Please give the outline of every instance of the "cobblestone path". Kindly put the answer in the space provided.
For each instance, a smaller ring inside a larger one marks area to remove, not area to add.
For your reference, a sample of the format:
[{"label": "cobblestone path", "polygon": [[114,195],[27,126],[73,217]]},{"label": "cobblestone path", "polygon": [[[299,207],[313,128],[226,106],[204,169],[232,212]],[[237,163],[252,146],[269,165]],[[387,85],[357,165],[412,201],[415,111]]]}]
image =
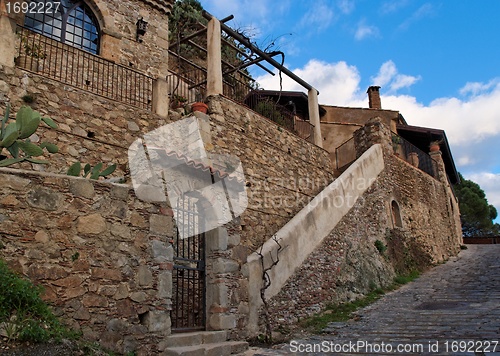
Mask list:
[{"label": "cobblestone path", "polygon": [[460,252],[458,257],[450,259],[446,264],[440,265],[425,273],[418,279],[388,294],[373,304],[357,312],[359,320],[342,323],[333,323],[328,326],[323,334],[299,340],[294,340],[278,349],[250,349],[245,355],[279,355],[290,354],[313,355],[345,355],[352,354],[383,355],[387,354],[396,355],[500,355],[500,245],[468,245],[468,249]]}]

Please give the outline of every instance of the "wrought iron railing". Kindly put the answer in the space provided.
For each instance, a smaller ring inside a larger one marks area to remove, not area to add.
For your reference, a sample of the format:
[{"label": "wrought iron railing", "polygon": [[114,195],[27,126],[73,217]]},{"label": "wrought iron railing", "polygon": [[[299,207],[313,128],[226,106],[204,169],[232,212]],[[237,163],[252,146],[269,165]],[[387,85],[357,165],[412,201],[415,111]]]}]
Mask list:
[{"label": "wrought iron railing", "polygon": [[86,90],[98,95],[102,96],[144,109],[152,110],[153,78],[133,69],[115,63],[75,47],[68,45],[18,25],[17,32],[19,39],[19,47],[16,65],[24,69],[62,82],[80,89]]},{"label": "wrought iron railing", "polygon": [[286,107],[275,102],[272,97],[268,97],[260,94],[258,90],[254,90],[251,95],[246,96],[244,103],[246,105],[254,111],[271,120],[302,138],[312,143],[314,142],[314,125],[307,121],[301,119]]},{"label": "wrought iron railing", "polygon": [[336,148],[335,152],[336,156],[336,164],[337,170],[341,170],[356,160],[356,152],[354,142],[354,137],[352,137],[346,141]]},{"label": "wrought iron railing", "polygon": [[[244,104],[255,111],[310,142],[313,142],[314,134],[314,127],[310,122],[302,120],[285,107],[277,104],[269,98],[258,95],[248,95],[252,92],[256,92],[246,81],[239,80],[237,75],[224,75],[223,82],[223,91],[224,95],[237,102]],[[206,95],[206,90],[207,70],[170,50],[170,61],[171,67],[175,72],[167,77],[170,94],[171,106],[174,108],[187,102],[193,102],[202,100]]]},{"label": "wrought iron railing", "polygon": [[[169,63],[172,69],[173,73],[167,77],[169,85],[171,99],[177,98],[189,102],[200,101],[206,96],[207,70],[201,66],[179,55],[173,51],[169,51],[170,56]],[[240,103],[243,103],[248,94],[252,89],[247,82],[240,81],[234,73],[224,75],[223,80],[223,94],[228,97]]]},{"label": "wrought iron railing", "polygon": [[170,94],[170,98],[171,102],[180,100],[186,102],[190,102],[201,101],[206,95],[207,71],[206,69],[177,54],[173,51],[169,51],[169,66],[173,73],[167,77]]},{"label": "wrought iron railing", "polygon": [[297,135],[303,138],[312,143],[314,143],[314,125],[312,125],[309,121],[305,121],[297,118],[295,118],[295,131]]},{"label": "wrought iron railing", "polygon": [[431,158],[429,154],[423,151],[403,138],[393,133],[392,138],[392,142],[395,155],[400,157],[409,163],[433,177],[437,178],[436,174],[437,162]]}]

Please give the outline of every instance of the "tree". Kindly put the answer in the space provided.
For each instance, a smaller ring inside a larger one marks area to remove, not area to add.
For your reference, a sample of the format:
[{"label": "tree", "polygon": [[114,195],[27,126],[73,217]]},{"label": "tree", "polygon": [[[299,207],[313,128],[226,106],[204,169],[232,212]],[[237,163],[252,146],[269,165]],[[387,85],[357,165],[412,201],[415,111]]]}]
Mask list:
[{"label": "tree", "polygon": [[478,184],[470,180],[463,179],[463,175],[459,174],[461,183],[455,186],[455,190],[459,201],[459,205],[461,216],[462,229],[463,235],[468,237],[475,236],[479,236],[499,234],[500,230],[500,226],[498,224],[494,224],[493,221],[497,216],[497,212],[496,208],[488,203],[485,193]]}]

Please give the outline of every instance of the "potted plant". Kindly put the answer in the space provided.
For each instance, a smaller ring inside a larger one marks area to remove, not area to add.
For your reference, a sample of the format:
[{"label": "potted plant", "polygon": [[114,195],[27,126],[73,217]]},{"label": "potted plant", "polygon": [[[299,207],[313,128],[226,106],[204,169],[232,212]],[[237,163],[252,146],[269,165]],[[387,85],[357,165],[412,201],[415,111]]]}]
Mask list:
[{"label": "potted plant", "polygon": [[173,94],[171,98],[171,100],[170,107],[173,109],[183,108],[187,101],[187,98],[177,94]]},{"label": "potted plant", "polygon": [[36,44],[34,40],[30,41],[28,37],[22,37],[21,40],[22,49],[23,49],[22,53],[17,59],[17,65],[28,70],[36,72],[40,70],[40,66],[39,61],[44,60],[47,56],[45,51],[40,44]]},{"label": "potted plant", "polygon": [[429,149],[431,153],[432,152],[439,151],[440,149],[440,145],[442,142],[442,140],[438,140],[436,141],[431,141],[429,145]]},{"label": "potted plant", "polygon": [[399,157],[400,155],[401,137],[396,135],[393,135],[392,138],[392,143],[394,154]]}]

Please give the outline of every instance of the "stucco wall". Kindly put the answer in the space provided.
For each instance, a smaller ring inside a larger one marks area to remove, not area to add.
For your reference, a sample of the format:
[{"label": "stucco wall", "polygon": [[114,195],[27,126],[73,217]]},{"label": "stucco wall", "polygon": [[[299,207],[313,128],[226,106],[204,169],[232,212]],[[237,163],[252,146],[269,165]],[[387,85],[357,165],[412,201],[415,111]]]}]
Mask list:
[{"label": "stucco wall", "polygon": [[370,108],[353,108],[322,105],[326,112],[321,118],[321,131],[324,139],[323,146],[330,154],[331,159],[334,165],[336,161],[336,154],[335,149],[352,137],[354,132],[364,125],[370,119],[374,117],[380,117],[386,126],[391,127],[391,122],[394,127],[399,117],[399,112],[391,110],[376,109]]}]

